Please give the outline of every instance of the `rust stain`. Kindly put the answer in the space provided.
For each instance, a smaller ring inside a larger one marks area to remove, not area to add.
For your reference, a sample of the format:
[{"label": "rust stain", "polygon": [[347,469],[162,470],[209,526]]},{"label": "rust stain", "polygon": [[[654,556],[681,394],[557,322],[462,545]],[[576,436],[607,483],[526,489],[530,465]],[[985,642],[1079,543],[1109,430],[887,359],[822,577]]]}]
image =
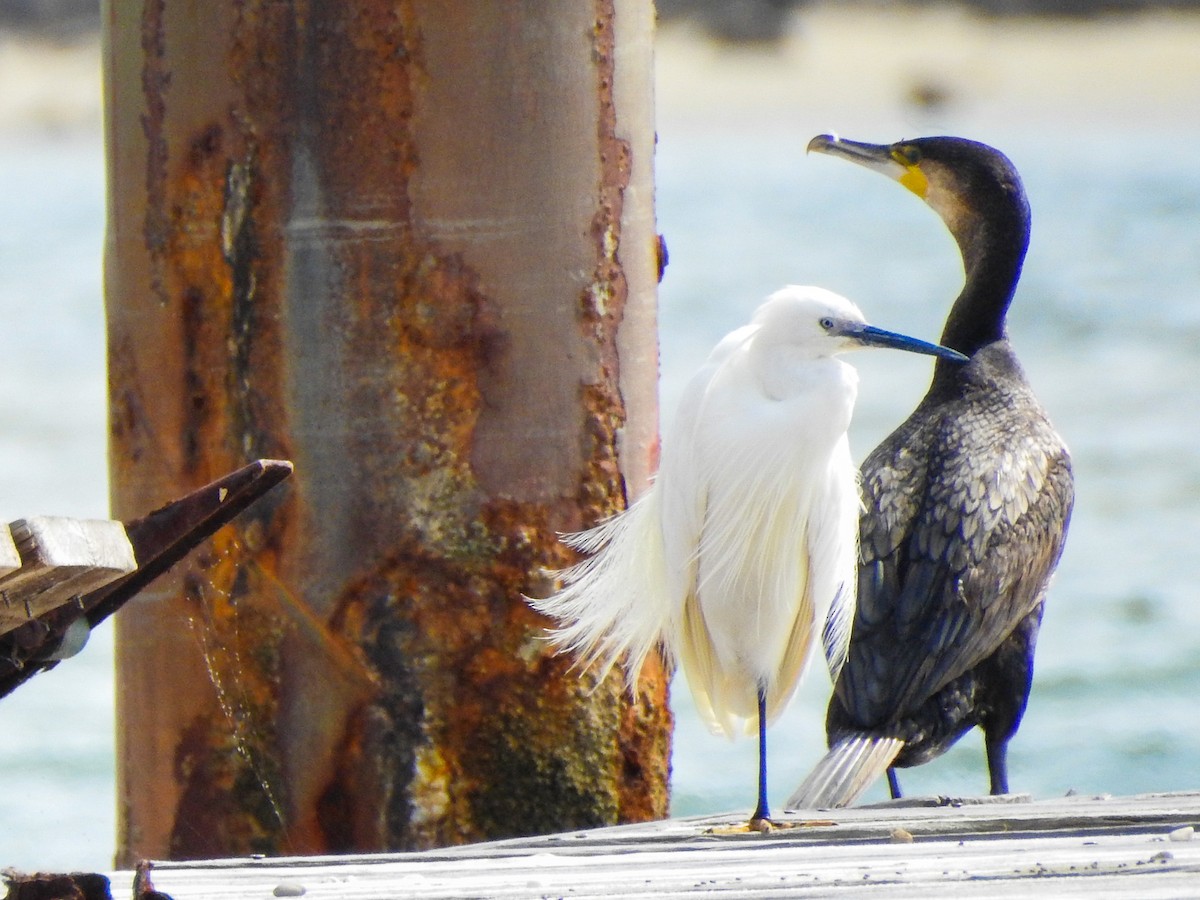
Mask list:
[{"label": "rust stain", "polygon": [[[228,269],[228,286],[230,306],[228,346],[229,360],[226,389],[231,405],[230,432],[241,439],[240,451],[248,460],[269,455],[274,442],[266,436],[278,425],[277,417],[263,411],[264,401],[263,392],[254,390],[255,374],[260,369],[278,368],[282,356],[273,329],[259,319],[257,304],[258,275],[256,268],[259,255],[253,214],[255,167],[253,146],[249,145],[244,159],[229,160],[226,164],[220,230],[222,256]],[[256,366],[256,353],[264,353],[270,366]],[[264,352],[258,344],[265,341],[267,345]]]},{"label": "rust stain", "polygon": [[170,229],[168,221],[167,184],[168,142],[166,132],[166,95],[171,82],[171,76],[165,60],[166,51],[164,26],[165,0],[146,0],[143,8],[141,45],[143,54],[142,85],[145,107],[141,120],[147,147],[145,182],[147,198],[143,223],[143,238],[151,259],[152,278],[151,291],[157,296],[159,303],[165,306],[168,301],[164,280],[164,254]]},{"label": "rust stain", "polygon": [[[188,138],[164,188],[171,198],[162,272],[164,288],[180,309],[182,397],[179,438],[185,482],[201,483],[249,458],[288,455],[279,437],[287,432],[277,412],[259,413],[276,405],[275,372],[281,364],[276,330],[255,306],[260,260],[254,238],[254,168],[252,151],[220,124],[213,121]],[[270,573],[276,566],[289,519],[280,499],[257,506],[214,537],[208,553],[196,560],[197,569],[185,584],[184,600],[193,607],[193,619],[203,623],[207,662],[220,707],[198,717],[177,748],[177,774],[181,787],[172,833],[172,853],[207,856],[211,848],[264,852],[280,849],[284,829],[276,793],[281,791],[275,725],[280,674],[279,645],[292,622],[280,606]],[[140,391],[163,392],[171,381],[143,383]]]},{"label": "rust stain", "polygon": [[[627,488],[621,475],[617,453],[617,437],[624,424],[624,404],[619,395],[619,360],[616,347],[616,328],[628,298],[628,284],[620,263],[621,229],[624,194],[631,176],[630,145],[617,136],[614,92],[615,40],[613,0],[596,0],[593,55],[597,65],[600,108],[598,127],[602,181],[599,207],[591,229],[600,253],[593,284],[606,285],[601,291],[592,290],[607,298],[603,310],[585,304],[585,323],[590,320],[589,311],[596,314],[592,323],[605,350],[601,358],[607,378],[585,391],[585,404],[589,411],[588,436],[592,442],[591,467],[581,491],[588,506],[593,505],[596,485],[611,485],[610,494],[627,498]],[[619,821],[627,822],[666,817],[669,803],[668,782],[672,720],[669,704],[669,674],[657,658],[644,665],[638,687],[638,697],[624,708],[619,728],[623,770],[613,781],[619,786]]]},{"label": "rust stain", "polygon": [[[219,233],[223,204],[222,177],[224,165],[221,132],[215,124],[193,139],[178,177],[171,185],[170,224],[165,250],[171,263],[165,288],[178,297],[182,322],[184,394],[180,436],[187,474],[201,484],[218,474],[214,469],[226,454],[214,459],[213,448],[224,446],[227,423],[224,407],[229,399],[222,381],[228,369],[228,342],[231,283],[229,268],[222,256]],[[163,390],[150,384],[148,390]]]},{"label": "rust stain", "polygon": [[[182,789],[172,818],[171,855],[179,857],[223,855],[233,846],[248,852],[278,851],[283,828],[274,792],[282,786],[272,748],[277,738],[272,729],[278,674],[278,619],[253,605],[254,586],[247,569],[233,564],[230,554],[202,563],[204,575],[193,573],[185,580],[185,598],[194,608],[207,652],[209,671],[220,700],[218,711],[197,714],[179,738],[175,753],[175,776]],[[227,530],[217,534],[221,544],[228,541]]]},{"label": "rust stain", "polygon": [[599,174],[597,209],[590,226],[598,257],[590,283],[580,300],[581,320],[586,336],[600,348],[600,377],[583,389],[583,404],[587,412],[584,434],[587,469],[581,480],[580,497],[585,517],[582,526],[590,526],[624,507],[627,494],[617,455],[617,436],[624,425],[624,404],[618,389],[620,376],[616,337],[628,297],[628,284],[619,260],[624,193],[630,181],[629,144],[616,135],[616,113],[613,92],[615,41],[613,20],[615,15],[612,0],[596,0],[591,53],[597,69]]},{"label": "rust stain", "polygon": [[630,770],[630,760],[646,760],[645,773],[633,792],[650,785],[653,752],[640,747],[624,752],[617,746],[623,711],[629,704],[617,677],[600,684],[569,669],[570,659],[548,656],[538,637],[543,623],[523,602],[513,603],[528,586],[540,549],[528,539],[528,523],[546,519],[546,510],[507,502],[489,505],[483,513],[492,552],[468,560],[443,558],[417,539],[346,596],[338,621],[365,629],[352,637],[364,650],[384,683],[374,738],[403,759],[409,783],[397,786],[388,813],[389,846],[406,849],[615,823],[648,807],[624,797],[619,782]]},{"label": "rust stain", "polygon": [[258,295],[261,285],[272,286],[274,259],[263,259],[254,223],[268,211],[258,210],[256,149],[241,134],[230,134],[220,124],[210,123],[190,139],[184,163],[171,184],[171,218],[167,252],[170,263],[166,284],[171,293],[179,297],[183,327],[184,410],[181,417],[186,473],[202,482],[247,459],[289,456],[283,438],[287,431],[278,403],[282,350],[278,324]]}]

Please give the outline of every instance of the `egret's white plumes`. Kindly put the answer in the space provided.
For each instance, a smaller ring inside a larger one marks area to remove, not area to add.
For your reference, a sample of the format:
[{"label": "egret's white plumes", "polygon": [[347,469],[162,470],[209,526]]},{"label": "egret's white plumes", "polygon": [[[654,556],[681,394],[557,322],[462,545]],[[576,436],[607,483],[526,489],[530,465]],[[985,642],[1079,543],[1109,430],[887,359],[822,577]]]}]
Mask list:
[{"label": "egret's white plumes", "polygon": [[661,529],[660,494],[654,487],[624,512],[585,532],[564,536],[565,543],[590,557],[559,574],[566,587],[550,598],[530,601],[538,610],[559,620],[561,626],[550,635],[553,643],[560,648],[577,652],[583,669],[598,665],[602,676],[624,655],[629,688],[633,690],[646,657],[669,631],[667,574]]},{"label": "egret's white plumes", "polygon": [[700,712],[714,730],[732,736],[750,721],[761,729],[787,705],[820,639],[834,676],[846,653],[855,594],[859,493],[846,434],[857,393],[857,373],[835,355],[870,343],[945,355],[948,351],[872,328],[852,302],[822,288],[789,286],[770,296],[750,323],[725,336],[686,387],[672,427],[666,434],[657,478],[650,490],[627,510],[591,530],[564,539],[590,558],[561,573],[563,588],[551,597],[530,602],[560,623],[551,636],[555,644],[606,670],[623,657],[631,687],[647,655],[658,645],[683,668]]},{"label": "egret's white plumes", "polygon": [[[828,631],[830,660],[843,657],[852,602],[858,512],[856,473],[845,437],[857,391],[857,373],[834,355],[858,344],[822,326],[822,320],[865,322],[859,310],[846,299],[817,287],[788,287],[769,297],[749,324],[725,336],[687,387],[664,445],[658,477],[650,490],[627,511],[565,541],[590,557],[563,574],[564,590],[534,606],[561,622],[554,643],[577,652],[585,663],[609,667],[627,653],[626,671],[632,686],[647,654],[659,643],[683,667],[701,712],[713,728],[731,736],[755,718],[758,688],[767,690],[769,717],[773,719],[791,696],[808,661],[815,638]],[[825,629],[832,609],[834,626]]]}]

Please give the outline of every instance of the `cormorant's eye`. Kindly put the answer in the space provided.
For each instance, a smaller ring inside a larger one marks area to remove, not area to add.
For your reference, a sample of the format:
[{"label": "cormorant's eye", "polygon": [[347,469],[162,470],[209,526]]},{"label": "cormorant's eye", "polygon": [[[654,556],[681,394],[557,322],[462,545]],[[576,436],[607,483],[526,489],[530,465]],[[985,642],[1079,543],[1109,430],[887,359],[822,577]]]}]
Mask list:
[{"label": "cormorant's eye", "polygon": [[914,166],[920,163],[922,156],[920,149],[914,145],[903,145],[894,150],[893,155],[896,160],[907,166]]},{"label": "cormorant's eye", "polygon": [[833,318],[828,316],[820,319],[819,324],[825,331],[832,331],[835,325],[835,322]]}]

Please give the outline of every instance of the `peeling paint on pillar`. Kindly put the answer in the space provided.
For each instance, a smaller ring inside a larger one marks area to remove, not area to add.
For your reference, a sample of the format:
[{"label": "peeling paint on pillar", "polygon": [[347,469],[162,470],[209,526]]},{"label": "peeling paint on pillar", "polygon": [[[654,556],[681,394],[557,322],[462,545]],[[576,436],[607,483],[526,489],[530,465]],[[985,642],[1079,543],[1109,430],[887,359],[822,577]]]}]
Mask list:
[{"label": "peeling paint on pillar", "polygon": [[[619,29],[652,30],[653,12],[630,0],[564,5],[551,15],[538,3],[252,3],[207,7],[146,0],[139,14],[108,8],[109,146],[113,166],[108,265],[114,503],[118,511],[142,510],[255,455],[284,455],[297,463],[292,492],[218,538],[209,552],[119,622],[124,735],[121,748],[121,857],[412,848],[664,816],[670,725],[664,672],[652,665],[639,699],[625,695],[616,676],[597,686],[545,650],[540,619],[521,598],[550,588],[539,573],[569,561],[555,534],[599,521],[644,486],[656,427],[651,104],[622,117]],[[650,61],[626,78],[650,95]],[[133,47],[141,76],[128,87]],[[168,691],[191,698],[175,709]]]}]

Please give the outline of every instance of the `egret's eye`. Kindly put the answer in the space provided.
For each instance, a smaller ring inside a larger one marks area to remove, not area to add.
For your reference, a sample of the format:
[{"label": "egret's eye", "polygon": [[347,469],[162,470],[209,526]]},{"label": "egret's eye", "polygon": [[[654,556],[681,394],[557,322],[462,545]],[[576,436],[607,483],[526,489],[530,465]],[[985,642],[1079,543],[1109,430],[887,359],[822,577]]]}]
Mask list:
[{"label": "egret's eye", "polygon": [[819,320],[819,324],[825,331],[832,331],[835,325],[835,320],[831,317],[824,317]]},{"label": "egret's eye", "polygon": [[892,154],[894,159],[906,166],[914,166],[920,163],[922,156],[920,149],[913,145],[904,145],[894,149]]}]

